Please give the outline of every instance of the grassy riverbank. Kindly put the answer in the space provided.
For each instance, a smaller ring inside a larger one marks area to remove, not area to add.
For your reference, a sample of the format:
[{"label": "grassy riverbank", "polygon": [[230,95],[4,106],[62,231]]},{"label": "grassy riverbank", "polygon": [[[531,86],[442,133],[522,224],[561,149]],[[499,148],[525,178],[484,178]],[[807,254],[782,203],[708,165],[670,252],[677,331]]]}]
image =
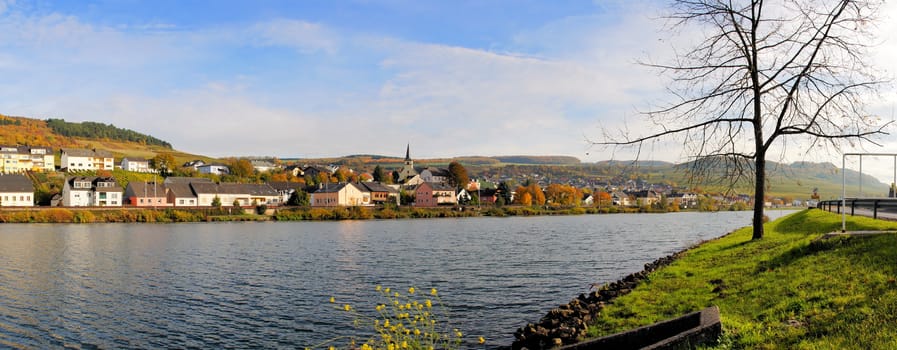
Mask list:
[{"label": "grassy riverbank", "polygon": [[[897,348],[897,233],[863,237],[840,237],[816,240],[825,233],[840,230],[841,216],[819,210],[805,210],[767,224],[765,239],[751,242],[751,228],[745,228],[691,250],[671,265],[651,274],[648,280],[630,293],[617,299],[605,308],[590,332],[591,336],[610,334],[674,317],[712,305],[720,306],[724,332],[722,343],[716,348],[867,349]],[[897,223],[858,217],[848,217],[848,230],[897,230]]]}]

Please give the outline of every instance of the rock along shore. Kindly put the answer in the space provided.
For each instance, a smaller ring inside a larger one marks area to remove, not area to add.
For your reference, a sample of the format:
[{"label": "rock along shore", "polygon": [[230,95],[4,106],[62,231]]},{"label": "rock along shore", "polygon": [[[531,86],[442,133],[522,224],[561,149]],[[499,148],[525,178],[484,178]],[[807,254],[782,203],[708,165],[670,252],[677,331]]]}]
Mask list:
[{"label": "rock along shore", "polygon": [[695,246],[692,246],[644,265],[644,270],[630,274],[620,280],[606,284],[587,295],[581,294],[570,302],[551,310],[536,324],[531,323],[517,330],[514,335],[516,339],[512,344],[511,349],[516,350],[529,349],[527,350],[547,349],[576,343],[581,339],[585,337],[588,326],[600,313],[606,305],[616,298],[629,293],[640,283],[648,278],[650,273],[673,262]]}]

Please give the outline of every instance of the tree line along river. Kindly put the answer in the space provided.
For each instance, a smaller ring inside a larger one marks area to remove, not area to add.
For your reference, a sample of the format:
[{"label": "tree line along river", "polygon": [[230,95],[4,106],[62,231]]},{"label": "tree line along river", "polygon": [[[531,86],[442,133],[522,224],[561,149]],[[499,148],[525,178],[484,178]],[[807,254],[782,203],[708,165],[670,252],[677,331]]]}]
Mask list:
[{"label": "tree line along river", "polygon": [[[449,321],[469,338],[486,337],[487,347],[510,345],[515,329],[540,318],[549,310],[587,291],[590,283],[606,283],[641,269],[646,262],[750,224],[751,212],[641,214],[309,222],[142,224],[0,224],[0,347],[49,348],[66,346],[112,348],[213,348],[228,347],[301,348],[343,335],[359,334],[347,316],[327,301],[332,297],[359,310],[373,310],[379,300],[375,285],[404,290],[411,286],[427,291],[437,287]],[[770,212],[773,219],[788,212]]]}]

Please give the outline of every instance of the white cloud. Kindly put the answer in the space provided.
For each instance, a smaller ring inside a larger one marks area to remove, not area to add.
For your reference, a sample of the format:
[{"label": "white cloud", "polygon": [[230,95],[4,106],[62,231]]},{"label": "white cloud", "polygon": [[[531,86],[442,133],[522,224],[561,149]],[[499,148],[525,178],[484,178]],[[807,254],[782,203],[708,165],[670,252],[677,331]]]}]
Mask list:
[{"label": "white cloud", "polygon": [[278,19],[259,23],[254,25],[248,30],[249,40],[254,41],[259,41],[255,44],[288,47],[294,48],[305,54],[321,51],[330,54],[336,53],[338,46],[338,36],[320,24],[310,23],[305,21],[286,19]]}]

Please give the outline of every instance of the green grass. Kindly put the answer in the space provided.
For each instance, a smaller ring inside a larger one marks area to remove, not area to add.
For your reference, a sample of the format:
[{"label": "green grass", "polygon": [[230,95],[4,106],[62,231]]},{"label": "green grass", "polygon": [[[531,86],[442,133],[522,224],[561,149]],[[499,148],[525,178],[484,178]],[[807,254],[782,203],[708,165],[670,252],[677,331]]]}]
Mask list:
[{"label": "green grass", "polygon": [[[897,233],[865,237],[840,237],[813,241],[825,233],[840,230],[841,216],[819,210],[806,210],[767,224],[764,239],[751,242],[751,228],[745,228],[691,250],[671,265],[651,274],[648,281],[606,307],[590,331],[591,336],[605,335],[675,317],[713,305],[720,306],[724,335],[718,348],[749,349],[874,349],[897,348]],[[848,230],[897,230],[897,222],[848,217]]]}]

